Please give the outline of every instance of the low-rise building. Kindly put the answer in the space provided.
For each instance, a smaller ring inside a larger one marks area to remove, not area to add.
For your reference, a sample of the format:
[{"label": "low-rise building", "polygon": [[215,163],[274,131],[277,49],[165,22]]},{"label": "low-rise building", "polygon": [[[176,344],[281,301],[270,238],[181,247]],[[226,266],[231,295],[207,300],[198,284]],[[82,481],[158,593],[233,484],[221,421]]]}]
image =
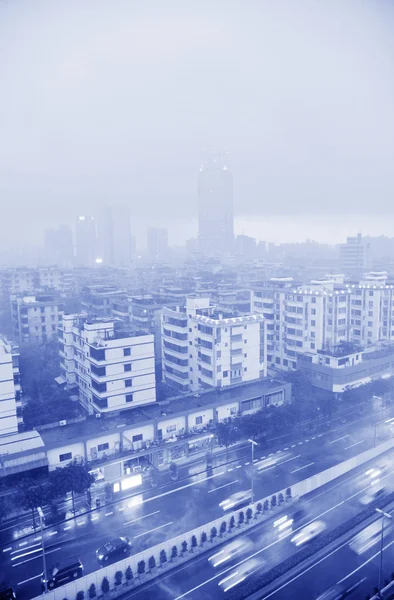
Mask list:
[{"label": "low-rise building", "polygon": [[4,337],[0,335],[0,399],[1,403],[0,424],[0,436],[12,434],[18,432],[18,425],[22,423],[21,391],[19,369],[19,356],[18,349]]},{"label": "low-rise building", "polygon": [[133,407],[149,404],[156,401],[154,346],[153,336],[142,332],[133,332],[121,321],[102,318],[90,318],[80,315],[64,315],[58,333],[59,339],[62,377],[69,388],[77,387],[80,402],[90,414],[124,410]]}]

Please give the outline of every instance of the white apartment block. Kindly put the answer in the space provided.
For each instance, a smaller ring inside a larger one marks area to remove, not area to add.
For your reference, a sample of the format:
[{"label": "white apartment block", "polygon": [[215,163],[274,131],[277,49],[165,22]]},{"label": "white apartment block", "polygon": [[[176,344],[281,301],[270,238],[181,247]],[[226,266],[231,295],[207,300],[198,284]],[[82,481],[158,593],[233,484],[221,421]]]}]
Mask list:
[{"label": "white apartment block", "polygon": [[156,402],[154,343],[154,336],[144,333],[132,333],[126,329],[124,323],[112,319],[100,318],[91,319],[81,315],[64,315],[58,332],[59,338],[62,375],[68,387],[77,387],[81,404],[92,414],[106,413],[128,409]]},{"label": "white apartment block", "polygon": [[266,375],[266,345],[263,316],[258,314],[245,316],[229,315],[218,311],[209,304],[209,298],[187,298],[185,309],[176,309],[162,308],[162,349],[163,381],[182,392],[197,391],[203,388],[219,388],[254,380]]},{"label": "white apartment block", "polygon": [[56,337],[57,333],[57,329],[63,313],[63,303],[58,296],[47,294],[34,294],[30,295],[12,295],[11,298],[12,323],[13,327],[13,338],[20,344],[36,344],[44,342]]},{"label": "white apartment block", "polygon": [[348,284],[347,287],[351,292],[350,335],[353,340],[363,348],[384,341],[394,341],[394,286],[388,283],[387,272],[371,272],[364,275],[363,279],[357,284]]},{"label": "white apartment block", "polygon": [[21,407],[19,373],[18,353],[16,348],[2,336],[0,336],[0,436],[12,434],[18,432],[18,423],[22,422],[21,413]]},{"label": "white apartment block", "polygon": [[268,367],[285,370],[297,369],[297,353],[312,353],[334,347],[340,343],[349,340],[349,310],[351,298],[351,290],[342,285],[338,285],[335,277],[331,279],[318,280],[302,285],[296,283],[290,278],[273,278],[257,287],[252,291],[252,313],[259,313],[263,315],[266,325],[267,349],[267,361]]}]

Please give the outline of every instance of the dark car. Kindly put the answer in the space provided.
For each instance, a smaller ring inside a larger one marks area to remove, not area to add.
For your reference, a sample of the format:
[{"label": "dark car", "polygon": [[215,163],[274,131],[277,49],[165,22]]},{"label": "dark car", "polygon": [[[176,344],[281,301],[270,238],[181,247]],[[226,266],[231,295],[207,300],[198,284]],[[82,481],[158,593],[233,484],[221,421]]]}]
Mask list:
[{"label": "dark car", "polygon": [[108,542],[96,551],[96,555],[97,559],[100,563],[118,559],[122,558],[125,555],[129,555],[131,548],[131,543],[129,539],[125,537],[117,537]]},{"label": "dark car", "polygon": [[[75,557],[72,557],[56,564],[56,565],[47,570],[47,586],[49,590],[63,585],[68,582],[83,576],[83,565],[79,558]],[[45,589],[45,580],[44,573],[41,577],[41,585],[43,592]]]},{"label": "dark car", "polygon": [[6,584],[3,582],[0,586],[0,600],[16,600],[16,594],[14,589],[10,584]]}]

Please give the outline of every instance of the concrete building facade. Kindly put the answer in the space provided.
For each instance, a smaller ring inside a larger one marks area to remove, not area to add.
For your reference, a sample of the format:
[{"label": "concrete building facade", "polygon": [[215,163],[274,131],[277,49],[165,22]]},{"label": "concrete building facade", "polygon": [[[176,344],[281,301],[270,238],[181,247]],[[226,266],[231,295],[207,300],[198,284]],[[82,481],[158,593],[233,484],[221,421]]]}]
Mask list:
[{"label": "concrete building facade", "polygon": [[22,423],[21,404],[21,392],[19,376],[19,364],[18,359],[19,355],[17,349],[4,337],[0,335],[0,436],[13,434],[18,432],[18,424]]},{"label": "concrete building facade", "polygon": [[57,336],[57,328],[62,317],[64,305],[59,295],[38,293],[29,295],[11,295],[11,306],[13,333],[13,339],[20,344],[36,344],[48,341]]}]

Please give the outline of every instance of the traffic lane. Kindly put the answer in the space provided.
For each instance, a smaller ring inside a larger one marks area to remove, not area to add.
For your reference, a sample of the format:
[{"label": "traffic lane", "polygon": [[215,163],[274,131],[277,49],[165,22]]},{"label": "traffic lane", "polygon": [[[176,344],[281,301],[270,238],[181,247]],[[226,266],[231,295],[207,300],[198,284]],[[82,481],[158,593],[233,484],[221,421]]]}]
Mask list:
[{"label": "traffic lane", "polygon": [[[203,557],[199,557],[198,567],[194,560],[189,569],[186,565],[173,575],[170,574],[156,584],[154,589],[144,593],[143,597],[149,597],[148,593],[154,593],[157,598],[207,598],[211,599],[225,597],[218,586],[219,580],[228,575],[235,568],[236,560],[231,566],[215,571],[208,563],[208,554],[206,554],[204,564]],[[273,528],[271,523],[262,523],[251,532],[245,533],[243,537],[249,537],[254,543],[256,550],[251,553],[249,557],[259,556],[266,561],[266,568],[270,568],[294,553],[295,549],[290,540],[293,533],[280,540]],[[302,503],[309,506],[307,522],[316,518],[323,518],[331,529],[353,515],[355,506],[342,504],[343,500],[335,506],[329,506],[329,496],[325,494],[320,496],[319,501]],[[289,514],[293,513],[298,507],[289,507]],[[217,552],[216,548],[212,553]]]}]

